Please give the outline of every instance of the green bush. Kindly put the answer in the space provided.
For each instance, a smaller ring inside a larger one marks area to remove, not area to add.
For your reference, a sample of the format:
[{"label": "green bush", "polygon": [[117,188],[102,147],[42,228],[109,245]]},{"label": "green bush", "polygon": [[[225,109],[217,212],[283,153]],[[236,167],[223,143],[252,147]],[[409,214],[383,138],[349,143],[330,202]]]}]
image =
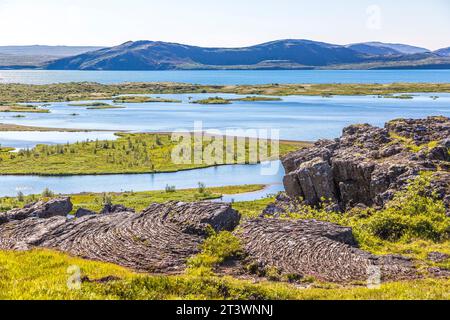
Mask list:
[{"label": "green bush", "polygon": [[240,240],[231,233],[231,232],[225,231],[218,233],[214,233],[201,245],[202,252],[188,260],[188,273],[192,275],[204,276],[213,275],[213,268],[229,259],[241,256],[242,254],[242,250]]},{"label": "green bush", "polygon": [[360,226],[368,231],[373,235],[383,240],[393,241],[418,239],[435,241],[436,242],[448,240],[450,233],[450,218],[446,216],[445,204],[434,194],[427,194],[427,188],[429,187],[431,177],[421,176],[410,183],[406,190],[399,192],[387,206],[387,208],[379,212],[373,212],[371,216]]},{"label": "green bush", "polygon": [[422,175],[412,181],[406,189],[397,193],[392,201],[391,200],[383,210],[365,209],[353,209],[343,214],[327,212],[324,207],[317,209],[305,206],[298,212],[289,214],[290,218],[313,219],[335,223],[340,225],[352,227],[356,238],[361,245],[366,248],[371,248],[382,241],[395,242],[408,242],[416,240],[427,240],[435,242],[446,241],[450,239],[450,218],[446,216],[445,204],[434,194],[430,193],[429,188],[432,177],[428,175]]}]

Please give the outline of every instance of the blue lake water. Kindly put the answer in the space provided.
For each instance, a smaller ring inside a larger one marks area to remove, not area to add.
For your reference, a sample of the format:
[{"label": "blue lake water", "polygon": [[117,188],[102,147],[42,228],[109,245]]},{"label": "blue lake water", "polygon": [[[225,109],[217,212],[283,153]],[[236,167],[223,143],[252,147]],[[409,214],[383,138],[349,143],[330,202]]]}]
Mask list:
[{"label": "blue lake water", "polygon": [[[127,104],[124,109],[89,110],[82,107],[71,106],[66,103],[55,103],[50,106],[51,114],[24,114],[26,118],[17,118],[17,113],[0,113],[0,123],[47,127],[105,130],[124,130],[140,132],[163,132],[176,130],[193,131],[194,121],[201,121],[204,129],[279,129],[281,139],[300,140],[316,140],[322,138],[334,138],[340,136],[343,128],[353,123],[368,123],[379,126],[394,118],[420,118],[432,115],[450,116],[450,94],[438,93],[439,98],[435,100],[429,97],[437,94],[416,94],[413,100],[387,99],[371,96],[336,96],[332,98],[297,96],[283,97],[283,101],[261,102],[236,102],[230,105],[197,105],[188,103],[192,100],[215,96],[210,94],[158,95],[179,99],[182,103]],[[139,81],[170,81],[207,84],[317,83],[343,83],[450,82],[450,70],[329,71],[158,71],[142,72],[28,71],[0,71],[0,82],[10,83],[15,82],[35,84],[76,81],[91,81],[103,83],[115,83]],[[240,195],[225,195],[224,201],[246,201],[260,198],[282,190],[282,168],[277,174],[270,176],[261,175],[260,166],[224,166],[222,167],[171,173],[132,175],[83,176],[66,177],[0,176],[0,196],[15,196],[20,190],[26,194],[39,193],[47,187],[58,193],[139,191],[164,189],[167,184],[174,185],[179,189],[196,188],[199,181],[211,187],[257,183],[270,185],[266,190]],[[39,143],[63,143],[89,139],[115,139],[112,132],[69,133],[43,132],[9,132],[0,134],[0,145],[20,148],[31,147]],[[239,96],[218,94],[226,98]]]},{"label": "blue lake water", "polygon": [[113,140],[117,138],[113,132],[37,132],[17,132],[10,131],[6,132],[0,132],[0,145],[3,146],[13,147],[17,149],[23,149],[32,148],[38,144],[58,144],[73,143],[79,141],[93,140],[97,139],[104,140]]},{"label": "blue lake water", "polygon": [[[435,94],[416,94],[413,100],[380,98],[373,96],[336,96],[331,98],[300,96],[282,97],[283,101],[258,102],[238,102],[228,105],[200,105],[189,103],[191,96],[193,100],[214,96],[215,94],[177,94],[160,96],[182,100],[182,103],[162,103],[126,104],[124,109],[87,110],[87,108],[72,106],[66,103],[55,103],[50,106],[51,113],[28,113],[25,118],[14,118],[15,113],[0,114],[0,123],[7,123],[41,127],[119,130],[162,132],[177,130],[190,131],[194,130],[194,122],[201,121],[204,129],[225,129],[278,129],[282,139],[312,141],[323,138],[335,138],[340,136],[343,128],[354,123],[368,123],[379,126],[392,119],[403,117],[410,118],[420,118],[432,115],[450,116],[450,94],[437,94],[439,98],[435,100],[429,97]],[[47,136],[42,141],[51,141],[51,134],[35,134],[37,139],[41,135]],[[227,94],[216,94],[228,99],[240,96]],[[0,144],[7,146],[0,134]],[[106,135],[102,132],[99,138]],[[54,141],[60,143],[61,139]],[[91,138],[96,133],[91,133]],[[21,140],[19,135],[16,140]],[[77,113],[76,117],[71,115]]]},{"label": "blue lake water", "polygon": [[[101,175],[97,176],[93,175],[58,177],[26,176],[0,176],[0,196],[16,196],[19,191],[25,194],[40,194],[45,188],[49,188],[54,192],[64,194],[87,192],[114,192],[164,190],[167,185],[174,186],[178,189],[184,189],[197,188],[200,181],[209,187],[232,186],[250,184],[261,184],[278,186],[269,188],[261,192],[247,194],[245,200],[258,199],[268,194],[275,193],[282,190],[281,182],[284,172],[280,162],[275,162],[278,171],[274,174],[268,175],[263,174],[264,164],[252,165],[233,165],[169,173],[147,174]],[[224,200],[232,201],[233,196],[227,196]]]},{"label": "blue lake water", "polygon": [[450,70],[271,70],[267,71],[263,70],[253,71],[232,70],[226,71],[222,70],[200,71],[57,71],[35,70],[0,70],[0,83],[12,83],[43,84],[69,82],[82,82],[87,81],[107,84],[129,82],[179,82],[216,85],[225,84],[258,84],[281,83],[382,83],[405,82],[419,82],[450,83]]}]

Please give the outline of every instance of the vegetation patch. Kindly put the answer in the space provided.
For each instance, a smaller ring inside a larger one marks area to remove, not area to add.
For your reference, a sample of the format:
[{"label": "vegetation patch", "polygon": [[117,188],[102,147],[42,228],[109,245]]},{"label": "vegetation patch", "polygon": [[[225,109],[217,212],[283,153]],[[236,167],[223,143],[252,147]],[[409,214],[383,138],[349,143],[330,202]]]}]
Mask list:
[{"label": "vegetation patch", "polygon": [[[269,96],[310,95],[316,96],[331,95],[375,95],[404,94],[421,92],[428,93],[450,93],[450,83],[435,84],[431,83],[404,83],[382,84],[277,84],[255,85],[229,85],[225,86],[213,85],[198,85],[174,83],[129,83],[108,85],[83,82],[85,83],[67,83],[43,85],[8,84],[0,84],[0,105],[9,105],[14,103],[83,101],[88,100],[111,100],[115,99],[128,100],[117,95],[154,94],[210,93],[228,93],[252,96],[258,95]],[[152,99],[147,97],[133,97],[131,101],[144,102],[140,99]]]},{"label": "vegetation patch", "polygon": [[[133,208],[138,212],[143,210],[153,203],[164,203],[170,201],[190,202],[208,200],[219,199],[225,194],[236,194],[253,192],[262,190],[266,187],[263,185],[254,185],[232,186],[212,188],[207,188],[203,183],[199,183],[199,187],[195,189],[154,191],[136,192],[131,191],[118,193],[91,193],[73,194],[69,195],[74,207],[73,213],[79,208],[83,208],[98,212],[102,209],[104,205],[109,203],[122,205],[126,207]],[[21,208],[26,205],[42,199],[43,200],[54,197],[54,193],[51,190],[45,189],[42,194],[25,196],[20,191],[16,197],[6,197],[0,198],[0,212],[8,211],[15,208]]]},{"label": "vegetation patch", "polygon": [[99,102],[92,102],[94,103],[75,104],[71,104],[70,106],[86,107],[88,110],[107,109],[121,109],[125,107],[111,105],[107,103]]},{"label": "vegetation patch", "polygon": [[169,276],[157,276],[138,274],[114,265],[74,258],[64,254],[47,250],[35,250],[24,252],[0,251],[0,299],[12,300],[181,300],[227,299],[234,300],[336,300],[345,300],[349,299],[364,300],[432,299],[445,300],[450,299],[450,279],[430,279],[382,284],[378,289],[369,289],[365,287],[342,287],[330,284],[314,284],[307,288],[300,289],[292,285],[265,281],[258,283],[226,277],[189,275]]},{"label": "vegetation patch", "polygon": [[31,113],[50,113],[50,110],[31,105],[0,105],[0,112],[12,112]]},{"label": "vegetation patch", "polygon": [[201,245],[202,252],[199,254],[189,259],[187,273],[192,275],[203,276],[212,276],[214,273],[214,268],[225,262],[226,260],[240,257],[244,254],[241,245],[240,240],[230,232],[226,231],[218,233],[212,232],[209,238]]},{"label": "vegetation patch", "polygon": [[191,102],[194,104],[211,105],[224,105],[233,103],[230,100],[226,99],[216,96],[217,97],[212,97],[205,99],[195,101]]},{"label": "vegetation patch", "polygon": [[[89,132],[94,131],[94,130],[78,129],[57,128],[39,127],[30,126],[26,126],[11,124],[6,124],[0,123],[0,132],[9,131],[15,131],[20,132],[22,131],[27,132],[31,131],[42,132]],[[105,131],[103,130],[95,130],[96,131]]]},{"label": "vegetation patch", "polygon": [[[415,258],[428,265],[436,265],[428,261],[424,261],[423,257],[434,250],[446,253],[450,253],[450,217],[446,216],[445,204],[435,195],[429,195],[427,192],[431,179],[430,175],[422,175],[415,180],[404,190],[397,193],[392,201],[383,210],[367,209],[353,209],[343,214],[326,211],[325,206],[318,209],[307,206],[302,207],[301,212],[289,213],[285,217],[300,219],[314,219],[351,227],[358,242],[362,249],[377,254],[389,254],[396,252]],[[442,263],[442,267],[450,267],[449,261]]]},{"label": "vegetation patch", "polygon": [[417,153],[424,150],[429,151],[437,146],[438,142],[439,141],[432,141],[428,143],[424,144],[419,144],[415,143],[413,139],[409,138],[390,132],[389,134],[391,138],[392,138],[394,142],[399,142],[406,147],[412,152]]},{"label": "vegetation patch", "polygon": [[[220,163],[209,163],[205,161],[198,163],[193,159],[196,152],[192,152],[192,159],[187,163],[175,164],[172,160],[172,153],[175,147],[180,145],[178,141],[172,141],[170,134],[131,134],[119,133],[117,141],[87,141],[61,145],[39,145],[32,149],[22,150],[16,153],[0,154],[1,174],[63,175],[98,174],[152,173],[163,172],[172,172],[191,169],[209,167]],[[223,145],[223,163],[232,164],[242,164],[249,163],[252,143],[247,139],[242,145],[246,148],[237,148],[237,139],[234,146]],[[281,156],[298,149],[300,143],[283,141],[280,145],[280,152]],[[267,155],[259,155],[258,161],[270,160],[274,153],[269,142]],[[203,142],[203,151],[214,142]],[[191,150],[196,147],[195,139],[191,139]],[[232,155],[231,159],[227,159],[227,154]]]},{"label": "vegetation patch", "polygon": [[165,103],[181,103],[181,101],[179,100],[173,99],[169,99],[157,97],[157,98],[142,96],[122,96],[114,98],[113,102],[116,103],[154,103],[158,102]]}]

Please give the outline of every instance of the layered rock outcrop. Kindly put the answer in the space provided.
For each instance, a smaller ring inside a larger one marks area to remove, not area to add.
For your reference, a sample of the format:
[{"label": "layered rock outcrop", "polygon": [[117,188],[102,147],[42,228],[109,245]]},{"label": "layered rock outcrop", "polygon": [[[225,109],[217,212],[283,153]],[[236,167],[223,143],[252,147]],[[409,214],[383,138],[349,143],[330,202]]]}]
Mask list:
[{"label": "layered rock outcrop", "polygon": [[316,143],[313,147],[292,153],[282,160],[287,173],[284,179],[284,184],[288,195],[292,198],[300,198],[310,205],[317,205],[325,200],[338,204],[342,211],[358,205],[383,207],[392,198],[395,192],[403,188],[412,179],[424,171],[436,172],[433,178],[433,186],[441,195],[448,208],[450,209],[450,134],[450,119],[443,117],[430,117],[422,120],[397,120],[387,123],[384,128],[378,128],[367,124],[350,126],[344,129],[342,137],[335,140],[322,140]]},{"label": "layered rock outcrop", "polygon": [[84,258],[114,263],[140,271],[149,272],[162,272],[167,273],[184,271],[186,260],[200,251],[199,246],[204,240],[210,227],[215,231],[234,230],[240,221],[240,215],[228,205],[204,202],[187,204],[181,203],[154,204],[139,214],[127,211],[98,215],[88,215],[78,219],[67,219],[66,215],[71,211],[71,205],[55,209],[54,203],[67,203],[67,199],[57,199],[47,203],[38,203],[26,209],[27,218],[23,219],[25,212],[18,215],[10,212],[5,215],[9,217],[9,221],[0,225],[0,249],[15,250],[26,250],[35,247],[54,249]]},{"label": "layered rock outcrop", "polygon": [[287,275],[312,276],[320,280],[341,283],[357,281],[383,281],[417,278],[417,274],[412,263],[409,259],[398,256],[376,256],[361,250],[357,248],[357,243],[352,233],[352,229],[339,226],[329,223],[312,220],[294,220],[266,219],[262,218],[244,222],[237,233],[242,240],[248,261],[255,263],[260,269],[276,268],[279,273]]},{"label": "layered rock outcrop", "polygon": [[234,231],[241,241],[249,263],[255,263],[262,268],[276,267],[282,273],[316,277],[325,281],[342,282],[366,280],[373,267],[377,267],[384,280],[399,279],[416,276],[411,261],[396,257],[378,257],[358,249],[351,229],[342,227],[329,223],[314,221],[296,221],[272,219],[259,219],[246,221],[239,227],[240,215],[227,204],[205,202],[153,204],[141,213],[130,212],[129,208],[114,206],[125,211],[106,214],[96,214],[90,211],[78,210],[79,217],[75,219],[66,218],[73,207],[68,197],[34,204],[2,215],[9,218],[0,224],[0,250],[28,250],[36,247],[54,249],[87,259],[109,262],[144,272],[167,273],[179,273],[185,271],[187,259],[200,252],[200,246],[206,238],[211,229],[217,231]]}]

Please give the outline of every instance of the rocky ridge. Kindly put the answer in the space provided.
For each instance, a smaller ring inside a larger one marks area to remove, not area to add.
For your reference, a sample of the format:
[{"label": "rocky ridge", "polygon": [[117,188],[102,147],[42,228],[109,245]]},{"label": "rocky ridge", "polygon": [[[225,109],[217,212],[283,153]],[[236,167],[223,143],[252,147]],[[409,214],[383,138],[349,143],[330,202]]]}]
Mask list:
[{"label": "rocky ridge", "polygon": [[[4,214],[10,219],[0,224],[0,249],[7,250],[26,250],[38,247],[54,249],[84,258],[113,263],[139,271],[165,273],[180,272],[185,269],[186,260],[200,251],[199,247],[206,237],[211,227],[214,231],[233,230],[239,222],[240,218],[239,214],[228,205],[209,203],[178,203],[154,204],[139,214],[127,211],[95,215],[89,215],[76,219],[67,218],[72,206],[69,198],[62,198],[45,203],[39,203],[24,209],[20,215],[15,215],[11,212]],[[36,215],[53,203],[58,203],[64,209],[42,217]],[[23,219],[25,211],[28,217]]]},{"label": "rocky ridge", "polygon": [[325,201],[335,204],[335,210],[344,211],[356,206],[371,207],[382,207],[393,198],[394,194],[423,172],[433,172],[432,189],[440,194],[450,212],[450,119],[443,117],[431,117],[420,120],[395,120],[390,122],[382,129],[367,124],[350,126],[344,129],[342,137],[335,140],[321,140],[312,147],[288,155],[283,161],[287,174],[283,180],[288,196],[294,199],[302,199],[307,205],[317,205]]}]

